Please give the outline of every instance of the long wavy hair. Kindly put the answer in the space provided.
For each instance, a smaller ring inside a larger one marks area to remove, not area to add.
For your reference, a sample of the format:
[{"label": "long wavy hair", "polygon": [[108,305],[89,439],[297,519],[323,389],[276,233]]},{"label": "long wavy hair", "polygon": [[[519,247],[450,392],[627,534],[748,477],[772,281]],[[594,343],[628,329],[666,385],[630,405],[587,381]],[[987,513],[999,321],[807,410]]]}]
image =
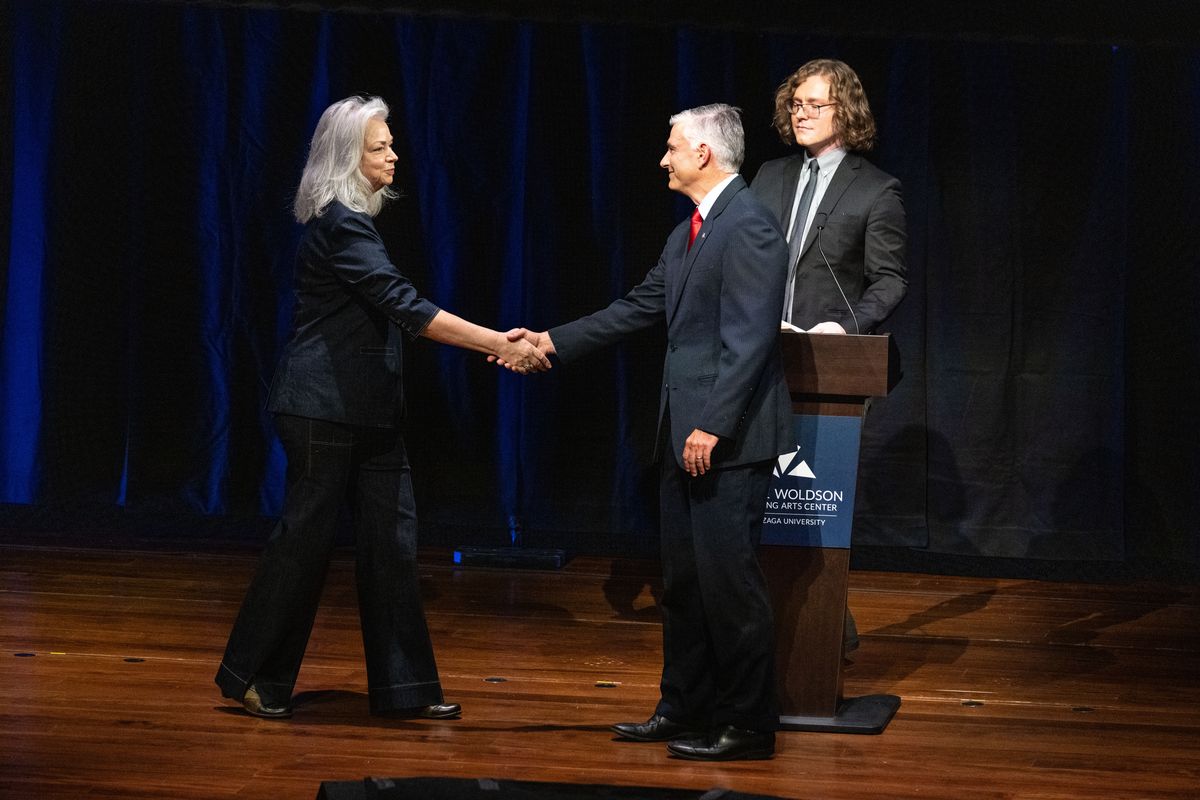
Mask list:
[{"label": "long wavy hair", "polygon": [[811,76],[821,76],[830,82],[830,100],[838,104],[834,107],[834,132],[847,150],[868,151],[874,147],[876,139],[876,126],[862,85],[855,71],[844,62],[832,59],[816,59],[806,63],[786,78],[776,91],[773,125],[785,144],[796,144],[792,128],[790,106],[796,88]]},{"label": "long wavy hair", "polygon": [[335,199],[351,210],[377,216],[385,200],[395,198],[399,194],[388,186],[374,192],[360,169],[368,123],[375,118],[387,120],[389,108],[381,98],[372,96],[354,96],[333,103],[322,113],[311,141],[306,164],[301,177],[294,204],[294,215],[301,224],[321,215]]}]

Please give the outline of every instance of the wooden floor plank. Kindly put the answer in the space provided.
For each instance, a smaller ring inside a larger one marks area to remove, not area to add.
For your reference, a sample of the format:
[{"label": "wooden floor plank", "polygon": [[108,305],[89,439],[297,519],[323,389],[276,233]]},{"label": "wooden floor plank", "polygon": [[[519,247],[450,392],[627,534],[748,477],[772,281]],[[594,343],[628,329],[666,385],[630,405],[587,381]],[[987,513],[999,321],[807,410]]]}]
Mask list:
[{"label": "wooden floor plank", "polygon": [[657,698],[661,630],[653,600],[659,590],[655,563],[582,557],[556,572],[454,569],[445,552],[422,552],[422,589],[447,697],[464,704],[463,720],[387,720],[368,715],[350,556],[338,552],[298,686],[296,717],[286,723],[252,719],[220,697],[211,679],[256,557],[248,548],[189,545],[99,548],[0,544],[0,798],[313,798],[321,781],[414,776],[482,777],[705,789],[716,786],[793,798],[1141,798],[1161,800],[1200,797],[1200,592],[1192,586],[1068,584],[871,572],[852,572],[850,597],[864,642],[845,671],[846,694],[896,693],[904,699],[900,712],[882,736],[786,733],[772,761],[711,765],[668,759],[663,746],[614,742],[606,727],[615,720],[644,718]]}]

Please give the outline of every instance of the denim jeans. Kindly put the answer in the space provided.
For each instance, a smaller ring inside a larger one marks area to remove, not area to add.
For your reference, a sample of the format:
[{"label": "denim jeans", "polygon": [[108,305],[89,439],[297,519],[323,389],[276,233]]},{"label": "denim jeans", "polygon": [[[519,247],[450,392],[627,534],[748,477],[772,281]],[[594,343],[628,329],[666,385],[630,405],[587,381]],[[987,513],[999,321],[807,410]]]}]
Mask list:
[{"label": "denim jeans", "polygon": [[357,597],[366,661],[370,710],[375,713],[442,703],[443,697],[420,596],[416,555],[417,526],[409,466],[402,437],[396,429],[367,428],[278,414],[274,421],[287,456],[287,484],[282,516],[270,536],[231,633],[216,680],[224,696],[240,700],[251,683],[268,706],[289,704],[317,609],[334,544],[338,515],[343,502],[349,501],[354,523]]}]

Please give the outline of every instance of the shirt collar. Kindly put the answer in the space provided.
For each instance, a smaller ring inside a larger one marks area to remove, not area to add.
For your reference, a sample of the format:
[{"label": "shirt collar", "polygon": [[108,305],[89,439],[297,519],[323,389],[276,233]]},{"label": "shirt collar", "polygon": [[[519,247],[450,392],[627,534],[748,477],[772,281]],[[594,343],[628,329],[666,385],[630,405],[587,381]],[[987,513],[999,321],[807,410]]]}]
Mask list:
[{"label": "shirt collar", "polygon": [[[836,168],[844,159],[847,153],[846,149],[838,147],[827,151],[816,159],[819,166],[818,175],[824,176],[831,175]],[[804,163],[802,171],[808,169],[811,158],[806,152],[804,159]]]},{"label": "shirt collar", "polygon": [[727,177],[711,189],[705,196],[697,207],[698,208],[702,219],[707,218],[709,212],[722,192],[738,175],[736,172]]}]

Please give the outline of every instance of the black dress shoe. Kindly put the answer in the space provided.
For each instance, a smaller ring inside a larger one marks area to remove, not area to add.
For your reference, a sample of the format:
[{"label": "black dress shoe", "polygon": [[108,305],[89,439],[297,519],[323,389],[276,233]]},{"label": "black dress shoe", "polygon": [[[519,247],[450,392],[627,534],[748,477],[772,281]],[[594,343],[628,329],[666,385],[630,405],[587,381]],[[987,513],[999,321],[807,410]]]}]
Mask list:
[{"label": "black dress shoe", "polygon": [[269,719],[283,719],[292,717],[293,711],[291,705],[273,706],[265,704],[261,699],[255,687],[251,685],[246,691],[242,700],[243,707],[246,712],[257,717]]},{"label": "black dress shoe", "polygon": [[461,716],[462,705],[455,703],[401,708],[372,710],[372,714],[394,719],[414,719],[418,718],[433,719],[439,719],[456,718]]},{"label": "black dress shoe", "polygon": [[656,713],[643,723],[624,722],[611,725],[609,729],[625,739],[643,742],[659,742],[685,738],[702,735],[703,731],[690,726],[674,722],[667,718]]},{"label": "black dress shoe", "polygon": [[740,729],[727,724],[717,729],[704,738],[688,740],[678,740],[669,742],[667,748],[670,753],[681,758],[692,760],[716,761],[768,759],[774,755],[775,736],[774,732],[762,732]]},{"label": "black dress shoe", "polygon": [[454,703],[447,704],[436,704],[423,707],[415,710],[415,716],[431,719],[442,719],[460,717],[462,709],[460,704]]}]

